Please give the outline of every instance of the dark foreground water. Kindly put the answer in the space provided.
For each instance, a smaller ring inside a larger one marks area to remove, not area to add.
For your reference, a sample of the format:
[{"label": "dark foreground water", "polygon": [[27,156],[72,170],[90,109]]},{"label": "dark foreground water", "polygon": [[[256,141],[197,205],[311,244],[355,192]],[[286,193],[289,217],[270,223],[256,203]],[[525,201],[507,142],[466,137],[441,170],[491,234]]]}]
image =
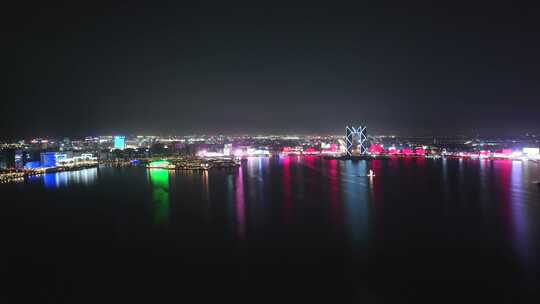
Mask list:
[{"label": "dark foreground water", "polygon": [[[250,158],[237,170],[219,170],[206,173],[176,172],[138,168],[104,168],[45,175],[24,183],[0,185],[1,203],[1,270],[5,279],[1,296],[13,301],[33,297],[55,303],[101,303],[106,301],[191,302],[211,299],[222,302],[280,302],[322,300],[332,303],[354,298],[356,303],[389,302],[400,303],[420,300],[465,302],[532,302],[539,299],[540,277],[540,188],[532,182],[540,178],[538,164],[516,161],[398,159],[366,161],[340,161],[315,158]],[[372,179],[365,176],[370,168],[377,174]]]}]

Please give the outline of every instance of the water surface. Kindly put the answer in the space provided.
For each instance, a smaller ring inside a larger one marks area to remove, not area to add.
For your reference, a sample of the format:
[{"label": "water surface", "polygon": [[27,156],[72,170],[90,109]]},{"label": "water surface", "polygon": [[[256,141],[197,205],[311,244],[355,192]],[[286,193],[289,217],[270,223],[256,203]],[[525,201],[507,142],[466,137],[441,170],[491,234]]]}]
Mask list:
[{"label": "water surface", "polygon": [[[3,250],[7,257],[2,264],[10,281],[9,288],[49,299],[53,302],[95,300],[105,296],[122,300],[133,299],[184,298],[195,295],[202,300],[212,298],[247,300],[343,300],[352,298],[369,302],[408,299],[469,299],[517,302],[538,297],[540,238],[540,188],[532,182],[540,178],[539,164],[517,161],[398,159],[359,161],[324,160],[316,157],[274,157],[270,158],[249,158],[239,169],[198,172],[106,167],[44,175],[22,183],[1,185]],[[365,177],[370,168],[376,177]]]}]

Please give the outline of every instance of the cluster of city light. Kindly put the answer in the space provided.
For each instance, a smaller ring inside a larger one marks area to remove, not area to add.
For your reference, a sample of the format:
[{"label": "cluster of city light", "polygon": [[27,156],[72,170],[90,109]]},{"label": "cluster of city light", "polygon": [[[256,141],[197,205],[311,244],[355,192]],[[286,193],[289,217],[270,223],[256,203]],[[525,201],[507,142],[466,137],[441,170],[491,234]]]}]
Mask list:
[{"label": "cluster of city light", "polygon": [[404,147],[400,149],[394,146],[390,146],[386,150],[382,144],[372,144],[368,150],[369,154],[375,156],[384,154],[393,155],[416,156],[425,156],[427,152],[427,147],[425,146],[413,148],[409,147]]},{"label": "cluster of city light", "polygon": [[81,154],[81,156],[77,156],[70,158],[64,157],[60,159],[57,160],[57,166],[60,167],[71,167],[84,165],[88,165],[97,164],[98,160],[98,158],[93,156],[94,155],[87,153],[89,154]]},{"label": "cluster of city light", "polygon": [[204,150],[202,150],[197,153],[197,156],[207,158],[212,158],[227,157],[231,155],[228,152],[227,154],[220,152],[211,152]]},{"label": "cluster of city light", "polygon": [[197,153],[197,156],[207,158],[212,158],[233,157],[239,158],[243,157],[258,156],[270,156],[271,154],[268,149],[257,149],[249,147],[247,148],[237,148],[232,154],[232,145],[228,144],[224,146],[223,152],[213,152],[205,150],[202,150]]},{"label": "cluster of city light", "polygon": [[325,155],[340,155],[344,153],[343,149],[339,149],[339,146],[336,144],[331,144],[321,143],[321,150],[313,147],[308,147],[304,149],[302,146],[288,147],[290,146],[283,147],[281,151],[281,155]]},{"label": "cluster of city light", "polygon": [[265,149],[258,149],[252,148],[248,148],[246,149],[239,149],[235,150],[234,155],[236,157],[241,157],[260,156],[270,156],[271,154],[269,150]]},{"label": "cluster of city light", "polygon": [[[331,158],[345,156],[348,152],[373,157],[383,156],[426,157],[438,158],[443,156],[472,158],[509,159],[522,159],[539,160],[540,156],[537,139],[517,140],[495,140],[478,142],[479,139],[465,141],[462,137],[450,143],[456,147],[466,145],[461,150],[445,151],[446,146],[433,139],[429,141],[403,138],[389,141],[384,139],[393,139],[397,136],[370,136],[371,146],[361,149],[358,141],[351,141],[351,152],[347,149],[349,145],[344,135],[312,135],[308,136],[286,135],[230,135],[151,136],[146,135],[126,136],[117,134],[105,136],[88,136],[83,139],[36,138],[9,143],[0,143],[0,148],[6,151],[0,160],[1,168],[15,168],[33,171],[42,168],[75,167],[98,162],[96,158],[88,159],[83,156],[72,157],[84,151],[99,153],[102,160],[117,160],[128,156],[147,157],[151,154],[167,155],[184,154],[192,149],[185,149],[191,144],[195,145],[204,144],[205,148],[197,153],[200,158],[214,161],[236,159],[247,157],[267,157],[275,153],[283,156],[290,155],[306,155],[323,156]],[[129,148],[138,149],[138,151],[121,154],[109,153],[103,151],[123,150]],[[159,149],[151,150],[153,144],[160,144],[165,151]],[[36,158],[36,153],[28,153],[40,151],[40,159]],[[514,149],[503,149],[503,147],[513,147]],[[516,150],[518,146],[527,148]]]},{"label": "cluster of city light", "polygon": [[12,181],[23,181],[24,179],[24,173],[22,172],[8,172],[4,173],[1,173],[0,176],[0,183],[4,183]]},{"label": "cluster of city light", "polygon": [[515,151],[511,149],[504,149],[497,151],[493,152],[488,150],[482,150],[478,152],[459,152],[457,154],[442,153],[448,155],[455,155],[461,157],[475,158],[486,159],[490,158],[503,159],[528,160],[540,160],[540,148],[534,148],[526,147],[521,150]]},{"label": "cluster of city light", "polygon": [[24,180],[25,177],[30,176],[35,176],[50,172],[55,172],[67,170],[74,170],[91,166],[96,166],[98,163],[98,158],[93,156],[93,154],[88,153],[73,157],[67,157],[67,154],[52,152],[45,152],[41,154],[41,161],[32,161],[25,164],[23,171],[17,171],[4,173],[0,174],[0,181],[4,182]]}]

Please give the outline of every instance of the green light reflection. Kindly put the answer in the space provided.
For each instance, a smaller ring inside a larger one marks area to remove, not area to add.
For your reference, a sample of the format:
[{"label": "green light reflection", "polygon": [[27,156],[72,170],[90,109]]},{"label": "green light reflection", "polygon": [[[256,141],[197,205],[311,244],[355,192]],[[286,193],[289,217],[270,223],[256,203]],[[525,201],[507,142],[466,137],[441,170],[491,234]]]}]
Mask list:
[{"label": "green light reflection", "polygon": [[169,174],[168,170],[164,169],[150,169],[150,178],[152,183],[153,189],[153,199],[155,204],[154,211],[154,222],[157,224],[167,224],[169,219]]}]

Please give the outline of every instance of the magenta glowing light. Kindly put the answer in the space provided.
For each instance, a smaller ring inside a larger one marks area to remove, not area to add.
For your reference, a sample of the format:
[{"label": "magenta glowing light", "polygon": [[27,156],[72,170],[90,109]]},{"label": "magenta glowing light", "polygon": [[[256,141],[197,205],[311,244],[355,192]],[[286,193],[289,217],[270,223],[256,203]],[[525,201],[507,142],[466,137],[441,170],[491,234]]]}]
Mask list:
[{"label": "magenta glowing light", "polygon": [[384,149],[382,145],[380,144],[372,144],[369,149],[370,153],[376,155],[383,153]]},{"label": "magenta glowing light", "polygon": [[308,154],[310,155],[317,154],[320,152],[314,148],[310,147],[308,148],[304,151],[304,154]]}]

